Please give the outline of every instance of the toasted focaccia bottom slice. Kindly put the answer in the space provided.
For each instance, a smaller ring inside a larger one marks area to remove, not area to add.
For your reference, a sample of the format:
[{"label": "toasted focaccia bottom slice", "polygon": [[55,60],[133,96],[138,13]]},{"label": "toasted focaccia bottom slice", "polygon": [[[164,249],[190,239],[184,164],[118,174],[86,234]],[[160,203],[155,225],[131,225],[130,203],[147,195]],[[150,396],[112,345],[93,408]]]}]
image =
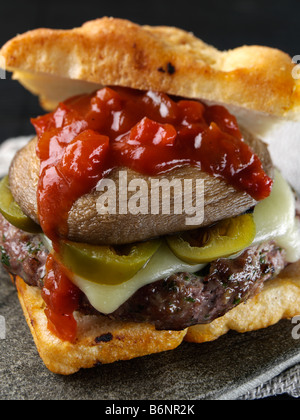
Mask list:
[{"label": "toasted focaccia bottom slice", "polygon": [[173,349],[180,345],[187,331],[158,331],[150,324],[143,324],[113,321],[104,316],[98,315],[84,315],[78,312],[74,314],[78,328],[77,341],[73,343],[59,339],[47,328],[47,319],[44,312],[45,304],[41,296],[40,289],[28,285],[18,276],[15,281],[20,302],[28,325],[30,329],[40,356],[48,369],[54,373],[65,375],[73,374],[82,368],[90,368],[102,364],[106,364],[121,360],[125,360]]},{"label": "toasted focaccia bottom slice", "polygon": [[68,375],[72,374],[83,368],[89,368],[102,364],[106,364],[121,360],[128,360],[138,357],[174,349],[184,341],[201,343],[214,340],[232,330],[243,333],[264,328],[273,325],[282,319],[291,318],[300,314],[300,262],[288,266],[277,278],[267,282],[259,294],[233,309],[224,316],[215,320],[211,324],[194,326],[181,331],[160,331],[150,324],[133,323],[113,321],[104,316],[98,315],[84,315],[79,313],[75,314],[78,325],[78,335],[75,343],[64,341],[58,338],[47,329],[47,319],[44,312],[45,306],[39,289],[26,285],[20,277],[15,278],[19,299],[39,353],[44,363],[49,370],[57,374]]}]

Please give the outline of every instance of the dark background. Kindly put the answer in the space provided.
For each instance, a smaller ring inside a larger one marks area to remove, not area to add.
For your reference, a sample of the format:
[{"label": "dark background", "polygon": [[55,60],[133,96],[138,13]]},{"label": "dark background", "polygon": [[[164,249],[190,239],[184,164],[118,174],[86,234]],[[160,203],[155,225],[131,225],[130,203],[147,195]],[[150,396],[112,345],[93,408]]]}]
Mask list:
[{"label": "dark background", "polygon": [[[292,56],[300,54],[300,49],[298,31],[300,24],[300,0],[286,0],[282,1],[270,0],[202,0],[195,1],[189,0],[152,0],[148,1],[138,0],[116,1],[112,0],[98,1],[85,0],[75,1],[50,0],[46,2],[41,0],[7,0],[0,8],[0,46],[16,35],[31,29],[42,27],[65,29],[81,26],[85,21],[104,16],[111,16],[128,19],[140,24],[176,26],[192,32],[206,42],[220,49],[229,49],[246,44],[256,44],[274,47],[284,50]],[[37,98],[31,95],[8,75],[6,80],[0,80],[0,142],[9,137],[31,134],[33,130],[29,119],[44,112],[39,106]],[[285,395],[277,399],[288,399]]]},{"label": "dark background", "polygon": [[[215,46],[220,49],[229,49],[245,44],[257,44],[270,46],[282,49],[292,56],[300,54],[300,49],[298,33],[300,10],[300,0],[294,0],[200,0],[196,1],[188,0],[134,0],[120,1],[110,0],[100,1],[83,0],[77,1],[9,0],[2,3],[0,9],[0,46],[17,34],[34,28],[45,27],[65,29],[80,26],[85,21],[104,16],[111,16],[129,19],[137,23],[155,25],[170,25],[177,26],[192,32],[206,42]],[[0,142],[9,137],[31,134],[33,130],[28,118],[39,115],[43,112],[39,106],[37,98],[31,95],[8,75],[6,80],[0,80]]]}]

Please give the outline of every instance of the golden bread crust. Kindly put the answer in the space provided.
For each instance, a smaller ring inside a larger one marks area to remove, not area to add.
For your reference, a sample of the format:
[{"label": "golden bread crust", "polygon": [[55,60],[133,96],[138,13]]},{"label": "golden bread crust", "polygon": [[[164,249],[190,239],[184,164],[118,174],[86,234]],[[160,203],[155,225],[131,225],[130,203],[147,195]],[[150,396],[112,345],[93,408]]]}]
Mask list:
[{"label": "golden bread crust", "polygon": [[28,325],[32,334],[39,353],[47,368],[54,373],[65,375],[73,374],[82,368],[91,368],[99,364],[106,364],[121,360],[129,360],[133,358],[164,351],[173,349],[180,345],[187,331],[158,331],[151,325],[147,324],[125,323],[113,321],[103,316],[75,314],[78,325],[78,336],[75,343],[62,341],[50,332],[47,327],[47,319],[44,313],[45,305],[39,289],[26,285],[21,278],[17,276],[16,285],[20,302]]},{"label": "golden bread crust", "polygon": [[[128,360],[133,358],[173,349],[177,347],[184,341],[199,343],[215,340],[231,330],[243,333],[260,329],[273,325],[282,319],[291,318],[300,314],[300,262],[287,267],[277,278],[266,283],[262,292],[245,303],[238,306],[222,317],[207,325],[194,326],[182,331],[158,331],[152,326],[148,324],[129,323],[112,321],[103,316],[75,314],[78,322],[78,339],[74,344],[60,340],[47,329],[47,321],[44,312],[45,305],[41,297],[39,289],[26,285],[21,278],[17,277],[16,282],[19,298],[25,316],[40,355],[48,369],[57,374],[68,375],[76,372],[82,368],[90,368],[100,363],[112,363],[119,360]],[[110,341],[101,341],[100,336],[104,337],[111,333],[112,337]]]},{"label": "golden bread crust", "polygon": [[[295,66],[288,55],[276,49],[259,46],[245,46],[228,51],[221,52],[187,32],[173,27],[160,27],[140,26],[126,20],[105,17],[84,24],[82,27],[68,30],[37,29],[18,36],[7,43],[0,52],[8,70],[16,72],[16,77],[22,82],[22,78],[45,75],[94,83],[100,85],[118,85],[145,90],[150,89],[189,98],[194,98],[234,105],[253,110],[260,111],[277,116],[299,119],[300,93],[300,83],[292,77],[292,73]],[[48,109],[54,106],[53,99],[42,93],[42,87],[31,89],[40,95],[44,105]]]}]

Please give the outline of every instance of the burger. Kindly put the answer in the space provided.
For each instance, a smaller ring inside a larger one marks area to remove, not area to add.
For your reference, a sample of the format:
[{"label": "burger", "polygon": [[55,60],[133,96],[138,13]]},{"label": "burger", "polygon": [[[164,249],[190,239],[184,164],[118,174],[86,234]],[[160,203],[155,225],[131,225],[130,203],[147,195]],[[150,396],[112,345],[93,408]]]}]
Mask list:
[{"label": "burger", "polygon": [[69,375],[80,369],[174,349],[184,341],[199,343],[214,340],[231,330],[245,332],[267,327],[282,319],[300,315],[300,213],[298,195],[273,161],[263,135],[275,125],[299,118],[299,85],[293,76],[295,65],[286,53],[268,47],[248,46],[222,52],[206,44],[191,34],[177,28],[141,26],[122,19],[102,18],[71,30],[36,29],[10,40],[0,51],[1,61],[19,82],[39,98],[46,113],[31,120],[37,135],[15,155],[7,175],[0,183],[0,240],[1,260],[15,284],[23,311],[41,357],[48,369],[58,374]]}]

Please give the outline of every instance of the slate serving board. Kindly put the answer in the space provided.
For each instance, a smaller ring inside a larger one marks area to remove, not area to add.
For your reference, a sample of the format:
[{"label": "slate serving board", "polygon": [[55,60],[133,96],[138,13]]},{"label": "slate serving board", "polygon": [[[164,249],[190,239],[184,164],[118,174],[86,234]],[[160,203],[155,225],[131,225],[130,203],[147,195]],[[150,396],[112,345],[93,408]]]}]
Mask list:
[{"label": "slate serving board", "polygon": [[5,319],[6,332],[5,339],[0,339],[0,399],[11,400],[89,400],[93,399],[104,400],[200,400],[235,399],[262,383],[274,377],[300,361],[300,340],[292,339],[292,329],[294,325],[289,321],[283,321],[273,327],[253,333],[237,334],[232,332],[216,341],[199,345],[184,343],[175,350],[132,360],[81,371],[69,377],[58,376],[48,371],[43,364],[38,354],[19,304],[15,288],[2,269],[0,273],[0,317]]}]

